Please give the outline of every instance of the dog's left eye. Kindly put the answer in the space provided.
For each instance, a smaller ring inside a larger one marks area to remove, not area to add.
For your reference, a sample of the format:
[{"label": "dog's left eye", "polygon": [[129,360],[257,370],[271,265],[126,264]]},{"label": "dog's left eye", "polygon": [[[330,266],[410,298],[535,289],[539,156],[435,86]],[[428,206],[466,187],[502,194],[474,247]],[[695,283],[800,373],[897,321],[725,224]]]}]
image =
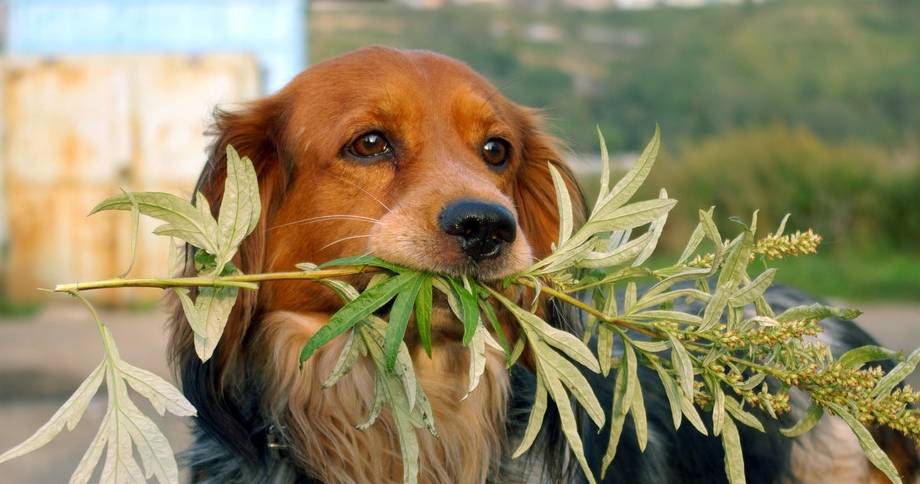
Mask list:
[{"label": "dog's left eye", "polygon": [[485,142],[481,150],[483,159],[489,164],[496,167],[500,167],[506,163],[509,159],[511,150],[508,142],[501,138],[491,138]]},{"label": "dog's left eye", "polygon": [[390,152],[391,148],[390,144],[384,135],[377,131],[373,131],[361,135],[354,140],[346,150],[352,155],[361,158],[371,158],[386,154]]}]

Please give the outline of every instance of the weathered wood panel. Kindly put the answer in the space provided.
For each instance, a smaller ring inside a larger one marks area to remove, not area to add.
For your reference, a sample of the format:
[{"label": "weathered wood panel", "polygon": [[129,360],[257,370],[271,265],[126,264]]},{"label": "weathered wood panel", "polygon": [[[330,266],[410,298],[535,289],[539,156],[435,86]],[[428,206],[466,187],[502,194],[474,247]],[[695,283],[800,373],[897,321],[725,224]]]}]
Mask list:
[{"label": "weathered wood panel", "polygon": [[[215,105],[249,100],[258,93],[258,67],[249,56],[152,56],[78,57],[52,60],[16,59],[3,65],[2,111],[5,142],[2,147],[3,191],[7,214],[7,260],[5,266],[5,290],[12,298],[28,300],[43,297],[39,289],[63,282],[114,277],[126,268],[130,259],[130,217],[124,213],[106,213],[87,218],[86,214],[97,202],[125,187],[131,190],[156,190],[188,195],[205,158],[204,151],[209,140],[203,135]],[[149,234],[156,222],[143,221],[133,275],[162,275],[166,272],[167,240]],[[157,297],[158,291],[120,290],[96,294],[97,299],[111,303],[134,302]]]}]

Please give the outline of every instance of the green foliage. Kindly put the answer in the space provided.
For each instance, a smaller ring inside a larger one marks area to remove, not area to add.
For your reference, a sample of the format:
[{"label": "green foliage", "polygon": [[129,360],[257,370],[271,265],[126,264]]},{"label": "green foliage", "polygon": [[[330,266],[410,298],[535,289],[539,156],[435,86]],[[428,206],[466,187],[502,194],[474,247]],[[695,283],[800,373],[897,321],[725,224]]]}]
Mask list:
[{"label": "green foliage", "polygon": [[377,4],[362,2],[311,12],[311,59],[318,61],[370,44],[429,49],[464,60],[519,102],[547,108],[558,134],[580,152],[596,150],[593,126],[601,125],[614,151],[639,150],[645,141],[645,127],[658,121],[674,140],[699,139],[741,126],[752,127],[781,121],[793,126],[803,126],[831,141],[857,140],[873,144],[896,145],[920,131],[920,113],[911,107],[920,102],[920,29],[920,7],[914,2],[843,0],[778,0],[693,9],[669,9],[588,11],[555,6],[531,10],[485,6],[413,10],[393,2]]},{"label": "green foliage", "polygon": [[[256,289],[256,281],[309,278],[337,292],[344,304],[302,348],[301,363],[336,336],[347,338],[324,388],[334,385],[362,358],[368,358],[375,369],[375,401],[361,430],[373,426],[384,408],[388,408],[400,445],[404,483],[417,482],[420,451],[417,428],[437,435],[430,402],[415,377],[412,358],[403,340],[414,314],[422,346],[430,353],[433,290],[442,294],[463,332],[462,342],[470,351],[467,395],[476,389],[485,370],[487,348],[503,353],[510,366],[527,348],[537,376],[535,404],[515,456],[528,451],[543,424],[549,399],[554,402],[566,442],[590,483],[596,480],[587,463],[574,405],[580,405],[599,429],[610,423],[610,438],[602,465],[602,475],[614,461],[626,418],[632,418],[640,450],[648,443],[648,424],[638,366],[654,368],[664,386],[676,427],[685,419],[699,432],[720,437],[725,449],[725,473],[732,484],[745,482],[743,454],[736,422],[764,431],[759,414],[773,417],[790,410],[789,389],[798,388],[811,398],[812,410],[785,434],[798,435],[813,427],[825,412],[839,416],[851,427],[871,462],[894,482],[900,482],[891,461],[874,442],[865,425],[885,425],[920,442],[920,420],[912,406],[920,400],[920,393],[895,387],[920,364],[920,349],[906,358],[877,346],[854,350],[835,361],[825,345],[807,340],[821,330],[818,321],[827,317],[854,318],[859,312],[818,305],[794,307],[777,316],[763,296],[777,272],[771,267],[752,273],[751,263],[813,252],[821,238],[811,232],[784,235],[785,217],[776,231],[758,239],[758,211],[748,224],[737,220],[734,239],[725,239],[712,210],[698,210],[698,222],[678,262],[653,269],[647,264],[675,202],[663,189],[651,200],[631,201],[649,175],[660,148],[658,129],[633,168],[610,187],[607,146],[601,136],[603,175],[596,202],[583,226],[575,227],[571,200],[560,176],[552,169],[561,225],[553,254],[501,282],[419,272],[370,256],[339,259],[320,266],[307,262],[297,265],[298,272],[242,275],[230,261],[244,238],[255,226],[260,209],[257,183],[251,163],[228,147],[228,174],[219,216],[215,220],[207,201],[198,193],[196,206],[164,193],[122,193],[93,210],[131,210],[166,222],[154,232],[180,238],[197,247],[195,277],[155,279],[117,279],[59,286],[56,290],[77,296],[92,312],[104,341],[106,359],[53,418],[28,441],[0,456],[0,462],[34,450],[51,440],[65,425],[72,429],[105,375],[110,397],[108,415],[73,477],[78,483],[89,479],[105,445],[108,449],[103,482],[141,481],[154,475],[161,482],[177,482],[178,474],[172,452],[159,430],[128,400],[127,385],[149,399],[157,410],[189,415],[195,411],[175,388],[152,374],[121,362],[108,330],[78,291],[109,287],[142,286],[175,289],[195,338],[195,347],[202,362],[212,355],[240,290]],[[538,312],[539,296],[552,297],[591,316],[581,337],[550,325]],[[606,414],[582,371],[608,374],[613,367],[617,372],[612,408]],[[511,348],[496,317],[496,304],[516,321],[521,339]],[[339,278],[365,271],[377,272],[362,292]],[[534,300],[516,302],[505,291],[511,285],[535,291]],[[673,309],[677,300],[697,300],[706,307],[698,314]],[[870,363],[881,359],[903,360],[887,375]],[[585,343],[596,335],[601,345],[596,356]],[[712,413],[712,429],[706,428],[699,411]],[[392,301],[387,321],[374,314]],[[146,474],[134,459],[131,443],[138,449]],[[625,288],[623,308],[617,308],[616,292]],[[621,343],[623,355],[612,354],[614,340]],[[693,282],[693,288],[673,286],[683,281]],[[575,295],[590,295],[590,305]],[[196,288],[195,301],[186,288]]]}]

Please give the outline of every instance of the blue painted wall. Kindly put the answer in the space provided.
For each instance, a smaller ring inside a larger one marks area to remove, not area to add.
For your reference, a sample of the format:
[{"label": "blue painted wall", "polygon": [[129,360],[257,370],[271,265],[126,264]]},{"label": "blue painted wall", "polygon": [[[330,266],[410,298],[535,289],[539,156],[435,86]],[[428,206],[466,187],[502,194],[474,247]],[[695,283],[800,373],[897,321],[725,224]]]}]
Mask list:
[{"label": "blue painted wall", "polygon": [[6,51],[11,55],[93,54],[100,53],[175,53],[248,52],[258,57],[263,73],[263,90],[270,93],[276,90],[307,66],[307,0],[7,0],[8,17]]}]

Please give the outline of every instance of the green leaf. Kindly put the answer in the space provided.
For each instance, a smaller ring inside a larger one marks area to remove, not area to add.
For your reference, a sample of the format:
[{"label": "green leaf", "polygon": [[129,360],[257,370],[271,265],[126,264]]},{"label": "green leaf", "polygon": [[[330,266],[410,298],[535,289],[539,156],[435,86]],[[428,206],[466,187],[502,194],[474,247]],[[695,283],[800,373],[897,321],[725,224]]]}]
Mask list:
[{"label": "green leaf", "polygon": [[547,389],[539,372],[537,372],[535,395],[534,402],[529,416],[528,423],[521,441],[517,448],[513,453],[512,458],[517,458],[529,449],[533,444],[542,427],[545,414],[547,407]]},{"label": "green leaf", "polygon": [[692,400],[694,393],[694,374],[691,357],[681,342],[672,335],[668,335],[672,348],[671,358],[673,367],[678,376],[678,379],[685,395]]},{"label": "green leaf", "polygon": [[418,273],[407,273],[415,277],[396,297],[389,314],[388,323],[385,335],[384,350],[386,366],[387,371],[393,371],[400,346],[403,340],[414,305],[421,287],[424,282],[425,277]]},{"label": "green leaf", "polygon": [[838,358],[837,363],[845,368],[859,368],[869,362],[885,360],[897,361],[901,361],[905,358],[902,353],[875,345],[867,345],[855,348],[846,352]]},{"label": "green leaf", "polygon": [[425,351],[429,358],[432,356],[432,312],[433,308],[432,303],[433,296],[432,285],[432,277],[428,274],[421,275],[421,281],[415,303],[415,317],[416,325],[420,340]]},{"label": "green leaf", "polygon": [[238,291],[237,287],[200,287],[193,305],[188,295],[188,290],[184,288],[176,288],[175,292],[178,295],[188,322],[195,335],[194,340],[195,350],[202,362],[207,361],[212,355],[222,335],[224,328],[237,299]]},{"label": "green leaf", "polygon": [[591,386],[579,370],[571,363],[554,350],[541,343],[534,343],[532,347],[535,358],[540,361],[545,375],[555,377],[564,383],[567,389],[574,395],[576,399],[585,409],[597,427],[602,428],[605,421],[604,412]]},{"label": "green leaf", "polygon": [[599,213],[620,207],[630,200],[646,179],[657,157],[660,146],[660,128],[656,125],[654,135],[639,157],[632,169],[621,178],[604,198],[597,203],[592,211],[592,217]]},{"label": "green leaf", "polygon": [[717,253],[721,252],[723,248],[723,241],[716,225],[713,219],[714,207],[712,207],[707,211],[699,210],[699,215],[703,229],[707,237],[712,241],[716,248]]},{"label": "green leaf", "polygon": [[861,313],[861,311],[854,309],[837,308],[815,303],[811,305],[793,307],[788,309],[780,315],[776,317],[776,320],[781,322],[801,320],[821,320],[831,317],[847,320],[852,320],[858,317]]},{"label": "green leaf", "polygon": [[678,260],[677,264],[684,264],[692,255],[694,253],[705,236],[705,232],[703,224],[699,223],[693,231],[683,252]]},{"label": "green leaf", "polygon": [[698,316],[678,311],[662,310],[650,310],[632,314],[630,316],[635,319],[672,321],[685,323],[696,326],[701,324],[702,319]]},{"label": "green leaf", "polygon": [[668,400],[672,415],[672,419],[675,430],[680,428],[682,420],[682,414],[680,398],[680,390],[677,384],[674,380],[661,365],[653,361],[653,366],[657,373],[664,389]]},{"label": "green leaf", "polygon": [[375,256],[367,255],[362,256],[355,256],[339,258],[323,263],[318,267],[323,268],[346,266],[370,266],[383,268],[395,273],[403,272],[406,268],[397,265]]},{"label": "green leaf", "polygon": [[754,415],[744,410],[738,402],[733,397],[725,397],[725,408],[732,417],[737,421],[761,432],[765,432],[763,425]]},{"label": "green leaf", "polygon": [[122,360],[118,360],[117,367],[120,375],[127,384],[135,391],[148,399],[156,411],[162,416],[167,411],[177,416],[193,416],[197,415],[196,409],[177,388],[164,379],[149,371],[133,366]]},{"label": "green leaf", "polygon": [[465,400],[475,389],[478,385],[481,377],[485,370],[486,360],[485,354],[486,352],[486,341],[490,336],[485,328],[482,324],[478,324],[468,347],[470,359],[468,373],[468,381],[467,392],[461,400]]},{"label": "green leaf", "polygon": [[670,345],[669,341],[664,341],[660,340],[654,341],[646,341],[634,339],[630,341],[636,348],[646,352],[650,352],[654,353],[664,351],[670,348]]},{"label": "green leaf", "polygon": [[626,416],[632,406],[632,400],[635,394],[634,386],[638,380],[635,376],[637,362],[634,350],[630,344],[624,341],[624,355],[622,363],[617,372],[612,401],[612,407],[610,419],[611,425],[610,434],[607,449],[603,458],[601,470],[602,479],[606,474],[606,472],[616,455]]},{"label": "green leaf", "polygon": [[729,304],[734,307],[741,307],[753,303],[759,297],[763,295],[765,291],[772,283],[776,273],[776,268],[771,268],[766,270],[755,279],[733,294],[729,300]]},{"label": "green leaf", "polygon": [[623,206],[609,212],[602,212],[585,224],[589,233],[606,232],[617,230],[624,230],[639,227],[650,223],[662,217],[666,217],[669,211],[676,205],[677,201],[672,199],[653,199],[633,203]]},{"label": "green leaf", "polygon": [[888,477],[892,483],[900,484],[902,482],[896,468],[890,459],[878,445],[871,434],[859,420],[842,406],[828,401],[825,406],[832,411],[847,423],[857,437],[858,441],[866,456],[872,464]]},{"label": "green leaf", "polygon": [[138,231],[140,210],[137,202],[132,193],[129,192],[121,188],[122,193],[126,196],[131,204],[131,226],[130,249],[131,256],[129,265],[125,271],[118,276],[121,278],[126,277],[131,271],[134,265],[136,258]]},{"label": "green leaf", "polygon": [[[633,267],[637,267],[646,262],[653,253],[657,245],[668,217],[668,212],[666,212],[658,218],[652,221],[647,232],[650,238],[632,264]],[[659,199],[667,199],[668,195],[666,190],[662,188],[659,193]]]},{"label": "green leaf", "polygon": [[597,198],[595,203],[595,207],[599,206],[602,200],[605,198],[609,191],[610,169],[609,155],[605,139],[598,125],[596,129],[598,135],[599,145],[602,164],[602,168],[600,180],[600,185]]},{"label": "green leaf", "polygon": [[555,190],[559,221],[558,245],[561,247],[571,236],[574,225],[574,218],[571,199],[568,189],[562,177],[553,164],[548,162],[548,168],[550,172]]},{"label": "green leaf", "polygon": [[598,329],[598,333],[597,346],[599,365],[601,372],[605,377],[609,375],[610,369],[612,365],[613,357],[614,334],[612,329],[602,324]]},{"label": "green leaf", "polygon": [[351,371],[360,353],[360,343],[357,343],[358,340],[355,335],[355,331],[353,330],[349,334],[336,362],[330,374],[322,384],[323,389],[328,388],[336,384],[341,377]]},{"label": "green leaf", "polygon": [[630,407],[631,411],[630,413],[633,419],[637,441],[641,453],[646,449],[648,440],[648,426],[643,394],[643,390],[637,376],[634,385],[633,396]]},{"label": "green leaf", "polygon": [[223,193],[218,218],[219,249],[215,254],[217,258],[217,273],[234,256],[243,239],[253,231],[257,225],[261,212],[261,202],[257,177],[252,162],[247,158],[242,158],[230,144],[226,146],[226,175]]},{"label": "green leaf", "polygon": [[887,395],[900,383],[915,370],[920,361],[920,349],[916,349],[910,354],[905,361],[899,364],[883,377],[878,382],[869,395],[877,398]]},{"label": "green leaf", "polygon": [[300,357],[301,363],[310,357],[317,349],[337,336],[365,319],[396,296],[401,291],[416,279],[413,274],[400,274],[366,291],[337,311],[321,329],[315,333],[302,349]]},{"label": "green leaf", "polygon": [[479,322],[479,314],[478,297],[453,278],[447,278],[447,280],[460,303],[461,309],[461,320],[464,327],[463,344],[468,346],[473,337],[476,329]]},{"label": "green leaf", "polygon": [[603,253],[597,252],[591,252],[586,254],[584,258],[576,263],[576,267],[585,268],[608,268],[617,266],[638,257],[645,247],[647,247],[653,234],[647,233],[631,241],[621,245],[612,251]]},{"label": "green leaf", "polygon": [[570,448],[580,465],[588,482],[592,484],[596,484],[594,477],[585,457],[582,441],[578,433],[578,424],[569,399],[567,393],[559,380],[547,378],[545,374],[548,390],[552,397],[556,403],[562,429]]},{"label": "green leaf", "polygon": [[715,436],[719,436],[722,430],[726,420],[732,420],[730,419],[726,419],[725,411],[725,395],[719,383],[714,379],[709,379],[710,389],[713,395],[713,406],[712,413],[713,435]]},{"label": "green leaf", "polygon": [[29,453],[44,446],[65,428],[72,430],[80,420],[93,397],[98,390],[105,374],[105,365],[100,363],[80,385],[77,389],[51,417],[47,422],[43,425],[31,436],[23,442],[0,455],[0,463],[4,462]]},{"label": "green leaf", "polygon": [[721,438],[725,454],[724,458],[725,470],[728,480],[732,484],[741,484],[746,483],[743,455],[739,433],[732,419],[726,418],[723,424]]},{"label": "green leaf", "polygon": [[814,403],[812,403],[807,410],[804,416],[794,425],[792,427],[779,429],[780,431],[785,437],[794,438],[803,435],[811,430],[820,420],[824,416],[824,411],[822,407]]},{"label": "green leaf", "polygon": [[153,232],[159,235],[174,236],[208,252],[214,254],[218,253],[218,244],[216,239],[217,229],[217,223],[211,216],[205,217],[189,202],[171,194],[156,192],[138,192],[132,194],[133,201],[125,194],[117,195],[103,201],[91,211],[89,215],[108,210],[133,210],[136,205],[141,214],[166,222]]},{"label": "green leaf", "polygon": [[731,283],[721,286],[719,286],[707,305],[705,309],[703,318],[698,330],[701,332],[706,331],[715,327],[719,324],[721,317],[727,305],[732,290]]}]

